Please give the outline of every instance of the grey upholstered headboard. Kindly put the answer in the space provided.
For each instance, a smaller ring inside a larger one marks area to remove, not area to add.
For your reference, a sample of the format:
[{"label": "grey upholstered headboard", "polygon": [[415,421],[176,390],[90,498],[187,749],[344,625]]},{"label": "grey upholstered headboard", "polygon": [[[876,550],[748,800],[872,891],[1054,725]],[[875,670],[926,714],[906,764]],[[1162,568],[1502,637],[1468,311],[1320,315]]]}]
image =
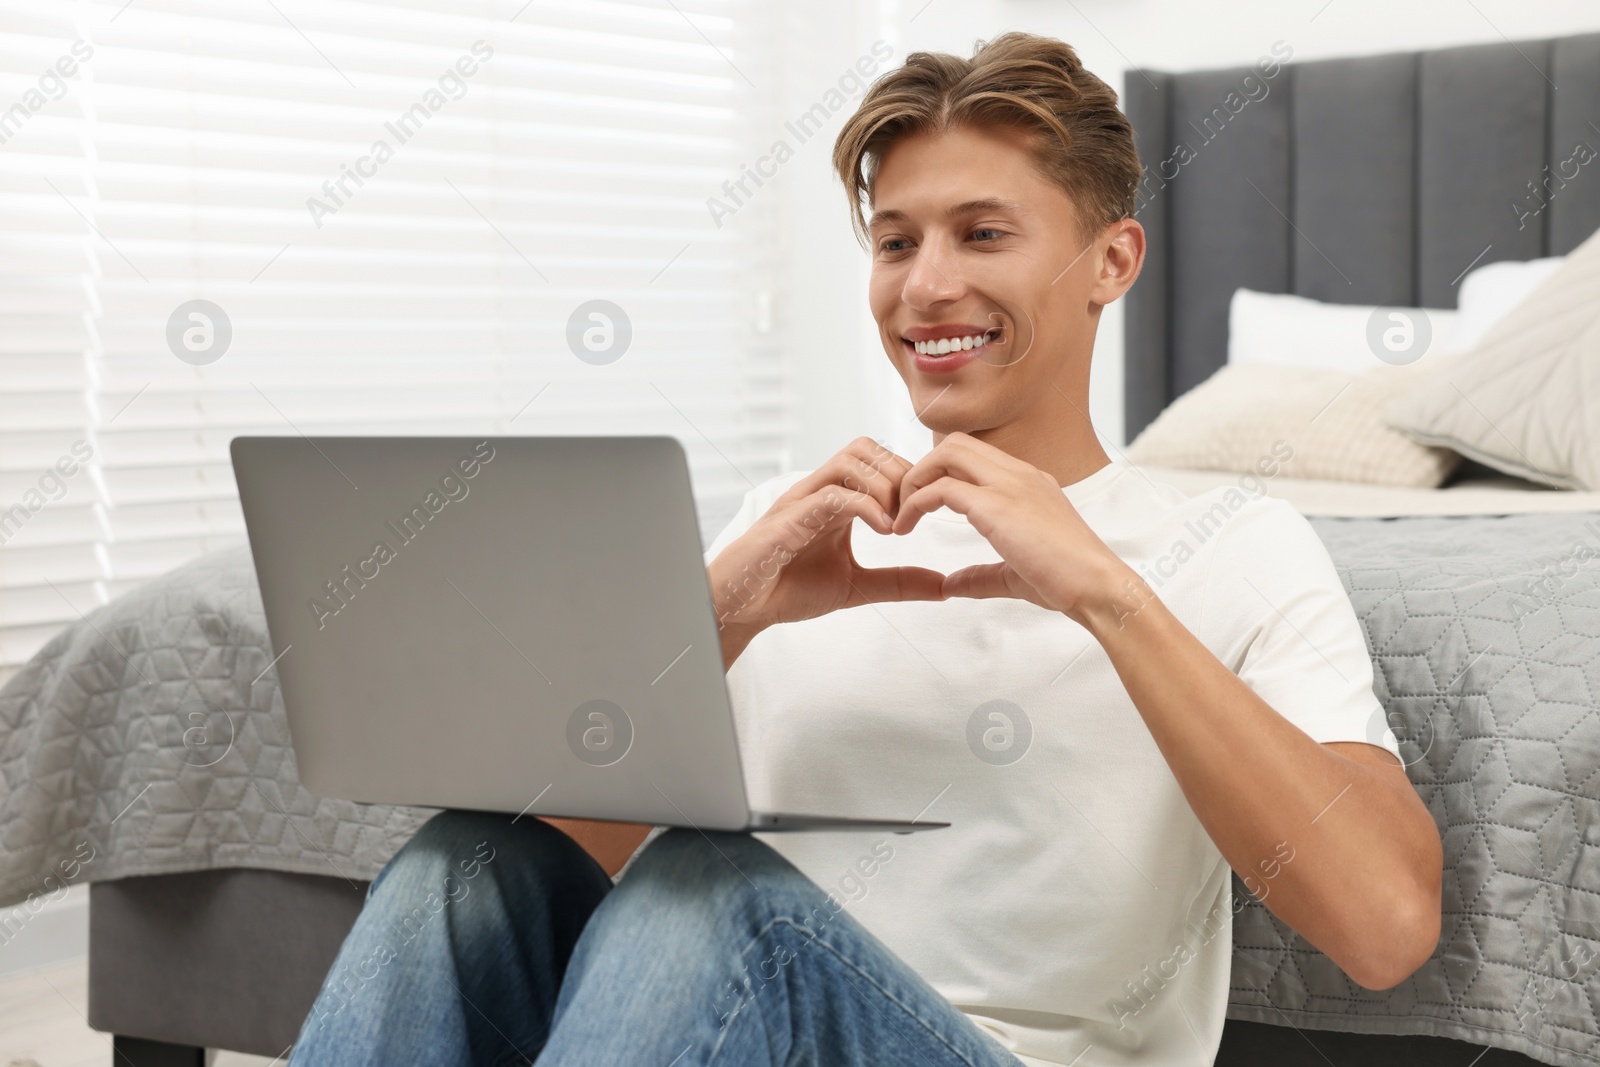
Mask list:
[{"label": "grey upholstered headboard", "polygon": [[1281,43],[1250,67],[1187,73],[1129,71],[1122,96],[1146,171],[1136,215],[1148,232],[1148,255],[1141,278],[1127,295],[1125,432],[1129,441],[1174,398],[1201,382],[1226,361],[1228,303],[1235,288],[1294,293],[1324,301],[1454,308],[1459,277],[1472,265],[1566,253],[1600,225],[1600,33],[1561,38],[1287,64]]}]

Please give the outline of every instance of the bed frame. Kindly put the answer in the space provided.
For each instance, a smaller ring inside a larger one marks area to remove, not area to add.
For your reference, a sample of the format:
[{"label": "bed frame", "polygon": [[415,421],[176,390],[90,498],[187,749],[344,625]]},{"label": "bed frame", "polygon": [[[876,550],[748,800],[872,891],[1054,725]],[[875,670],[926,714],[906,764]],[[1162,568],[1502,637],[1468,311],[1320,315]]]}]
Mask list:
[{"label": "bed frame", "polygon": [[[113,1034],[115,1067],[206,1067],[209,1049],[226,1049],[284,1060],[364,900],[367,882],[349,883],[342,878],[246,869],[226,869],[120,879],[90,884],[89,1022],[93,1028]],[[1534,1067],[1538,1062],[1516,1053],[1433,1036],[1390,1036],[1303,1030],[1228,1019],[1215,1067],[1327,1067],[1328,1063],[1366,1067]]]},{"label": "bed frame", "polygon": [[[1145,169],[1136,216],[1147,231],[1147,258],[1139,280],[1126,296],[1124,433],[1130,441],[1171,402],[1226,363],[1228,304],[1236,288],[1294,294],[1333,303],[1456,308],[1459,279],[1474,265],[1568,253],[1600,225],[1600,33],[1578,36],[1287,64],[1282,41],[1265,47],[1259,64],[1222,70],[1176,73],[1133,69],[1125,77],[1123,98]],[[1430,1064],[1533,1065],[1526,1055],[1433,1036],[1365,1035],[1227,1020],[1217,1067],[1270,1063],[1290,1067],[1351,1063],[1383,1067]],[[1573,149],[1582,144],[1591,161],[1578,164]]]},{"label": "bed frame", "polygon": [[285,1058],[363,904],[368,882],[348,882],[342,877],[232,868],[101,881],[90,884],[89,990],[88,1019],[92,1028],[113,1034],[115,1067],[204,1067],[208,1048]]},{"label": "bed frame", "polygon": [[1274,53],[1264,46],[1265,66],[1187,73],[1134,70],[1125,77],[1124,102],[1146,171],[1136,216],[1147,231],[1148,251],[1141,277],[1125,298],[1125,434],[1130,440],[1172,401],[1208,377],[1226,362],[1228,300],[1238,287],[1340,303],[1455,308],[1459,278],[1473,265],[1565,254],[1600,227],[1600,158],[1576,162],[1575,145],[1600,153],[1600,38],[1597,34],[1273,66]]},{"label": "bed frame", "polygon": [[[1584,36],[1296,64],[1253,66],[1193,73],[1132,71],[1123,96],[1147,169],[1138,214],[1150,241],[1143,276],[1127,297],[1125,430],[1130,439],[1174,399],[1224,363],[1228,300],[1237,286],[1339,302],[1454,308],[1458,278],[1473,264],[1565,253],[1600,226],[1600,158],[1572,173],[1572,149],[1580,142],[1600,150],[1600,33]],[[117,1067],[200,1067],[210,1047],[279,1058],[287,1051],[362,904],[366,884],[313,875],[233,869],[99,881],[90,890],[89,1024],[114,1037]],[[1537,1062],[1522,1055],[1430,1036],[1396,1037],[1298,1029],[1228,1020],[1217,1067],[1322,1067],[1329,1062],[1377,1067],[1503,1067]]]}]

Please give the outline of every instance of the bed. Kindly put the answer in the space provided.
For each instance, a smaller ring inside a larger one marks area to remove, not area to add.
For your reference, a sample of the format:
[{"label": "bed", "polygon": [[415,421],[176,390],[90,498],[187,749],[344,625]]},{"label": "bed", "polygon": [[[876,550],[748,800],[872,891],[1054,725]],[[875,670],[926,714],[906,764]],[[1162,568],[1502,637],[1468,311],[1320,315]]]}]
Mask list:
[{"label": "bed", "polygon": [[[1555,492],[1489,478],[1422,493],[1279,479],[1270,488],[1311,514],[1369,631],[1379,672],[1374,730],[1394,729],[1413,781],[1438,816],[1447,846],[1446,931],[1436,958],[1394,992],[1363,991],[1256,903],[1235,919],[1234,984],[1220,1064],[1340,1062],[1467,1064],[1487,1044],[1552,1063],[1594,1063],[1596,1028],[1588,1007],[1600,979],[1585,952],[1600,933],[1594,902],[1600,883],[1600,804],[1594,779],[1600,756],[1593,692],[1600,691],[1600,567],[1577,569],[1518,623],[1518,598],[1577,537],[1600,545],[1598,494]],[[0,693],[0,752],[6,768],[0,818],[0,899],[13,903],[42,891],[49,875],[77,857],[76,878],[90,882],[90,1023],[115,1035],[120,1061],[143,1064],[202,1063],[204,1047],[278,1056],[290,1045],[375,873],[433,810],[354,804],[311,796],[299,784],[248,549],[207,553],[62,630]],[[1146,469],[1147,474],[1193,492],[1238,479],[1228,472]],[[1431,515],[1383,518],[1428,507]]]},{"label": "bed", "polygon": [[[1433,960],[1394,990],[1374,994],[1354,984],[1253,900],[1237,918],[1229,1013],[1217,1064],[1590,1064],[1600,1061],[1600,980],[1593,965],[1600,928],[1600,857],[1594,854],[1597,806],[1600,596],[1584,545],[1600,548],[1600,494],[1553,491],[1467,465],[1450,485],[1423,490],[1272,478],[1266,491],[1296,503],[1326,542],[1370,638],[1385,728],[1393,725],[1410,778],[1436,818],[1447,850],[1443,932]],[[1183,396],[1210,380],[1229,359],[1230,301],[1239,288],[1338,303],[1455,309],[1462,275],[1483,264],[1569,254],[1600,227],[1600,181],[1550,183],[1520,211],[1518,201],[1564,162],[1575,144],[1600,145],[1600,33],[1579,36],[1281,65],[1283,41],[1262,49],[1265,65],[1196,72],[1129,71],[1122,96],[1148,170],[1138,201],[1149,252],[1139,283],[1126,295],[1124,432],[1131,441]],[[1167,470],[1150,472],[1190,493],[1239,480],[1237,473]]]},{"label": "bed", "polygon": [[[1446,925],[1436,957],[1394,991],[1364,991],[1255,903],[1236,919],[1233,988],[1219,1064],[1599,1064],[1600,852],[1600,742],[1594,716],[1600,684],[1600,567],[1577,568],[1525,600],[1582,537],[1600,542],[1600,496],[1547,490],[1479,473],[1442,490],[1412,491],[1278,479],[1269,486],[1314,518],[1369,633],[1379,674],[1374,730],[1391,729],[1447,843]],[[64,880],[90,882],[90,1024],[114,1035],[118,1061],[133,1067],[204,1063],[207,1047],[278,1057],[288,1050],[374,874],[432,811],[314,798],[299,785],[248,550],[241,546],[204,555],[68,626],[0,690],[0,899],[13,913]],[[1452,277],[1473,258],[1526,258],[1567,250],[1600,225],[1600,182],[1576,183],[1524,230],[1501,203],[1600,111],[1600,34],[1591,36],[1292,65],[1140,208],[1151,255],[1128,301],[1126,426],[1130,438],[1222,362],[1230,294],[1240,286],[1354,302],[1452,305]],[[1124,99],[1146,160],[1156,160],[1251,69],[1190,73],[1130,72]],[[1238,477],[1226,472],[1152,470],[1147,473],[1194,492]],[[1323,255],[1364,267],[1345,279]]]}]

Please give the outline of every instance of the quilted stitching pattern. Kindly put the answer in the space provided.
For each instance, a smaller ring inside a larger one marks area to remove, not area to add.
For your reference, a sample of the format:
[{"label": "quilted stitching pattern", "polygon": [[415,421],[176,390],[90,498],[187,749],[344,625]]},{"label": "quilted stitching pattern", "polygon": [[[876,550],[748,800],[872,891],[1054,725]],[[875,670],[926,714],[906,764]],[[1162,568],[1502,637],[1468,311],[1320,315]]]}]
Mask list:
[{"label": "quilted stitching pattern", "polygon": [[78,879],[89,881],[218,867],[256,867],[368,880],[435,809],[366,805],[314,797],[300,786],[274,671],[264,617],[248,548],[214,551],[144,585],[64,629],[0,690],[0,902],[9,905],[56,889],[45,877],[73,858],[93,854]]},{"label": "quilted stitching pattern", "polygon": [[[1554,1065],[1600,1064],[1600,670],[1600,514],[1487,518],[1314,519],[1365,628],[1375,667],[1375,692],[1396,728],[1409,776],[1440,826],[1445,852],[1442,937],[1433,959],[1393,991],[1366,991],[1253,899],[1237,914],[1229,1017],[1308,1029],[1440,1035],[1513,1050]],[[1236,899],[1246,893],[1235,875]]]}]

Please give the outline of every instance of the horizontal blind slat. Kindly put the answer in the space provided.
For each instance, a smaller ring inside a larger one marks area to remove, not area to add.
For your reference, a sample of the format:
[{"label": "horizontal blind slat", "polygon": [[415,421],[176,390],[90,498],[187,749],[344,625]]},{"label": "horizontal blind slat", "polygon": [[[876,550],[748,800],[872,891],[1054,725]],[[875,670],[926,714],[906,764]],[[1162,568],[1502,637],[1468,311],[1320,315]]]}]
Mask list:
[{"label": "horizontal blind slat", "polygon": [[[707,542],[752,484],[778,471],[789,398],[784,360],[751,334],[753,266],[770,275],[772,220],[765,209],[724,230],[706,203],[766,146],[750,139],[746,39],[737,26],[760,10],[752,0],[599,0],[580,6],[545,0],[460,4],[459,0],[280,0],[278,7],[211,0],[109,0],[46,5],[1,0],[0,99],[25,102],[0,135],[0,672],[32,654],[64,623],[201,553],[245,542],[227,444],[238,433],[671,433],[685,444]],[[600,296],[623,306],[634,331],[628,355],[613,366],[588,366],[567,349],[567,321],[581,303]],[[229,352],[207,367],[180,362],[168,348],[167,323],[177,305],[199,296],[222,305],[234,330]],[[479,39],[494,50],[457,67]],[[59,60],[73,73],[44,78]],[[380,139],[393,156],[371,159]]]}]

